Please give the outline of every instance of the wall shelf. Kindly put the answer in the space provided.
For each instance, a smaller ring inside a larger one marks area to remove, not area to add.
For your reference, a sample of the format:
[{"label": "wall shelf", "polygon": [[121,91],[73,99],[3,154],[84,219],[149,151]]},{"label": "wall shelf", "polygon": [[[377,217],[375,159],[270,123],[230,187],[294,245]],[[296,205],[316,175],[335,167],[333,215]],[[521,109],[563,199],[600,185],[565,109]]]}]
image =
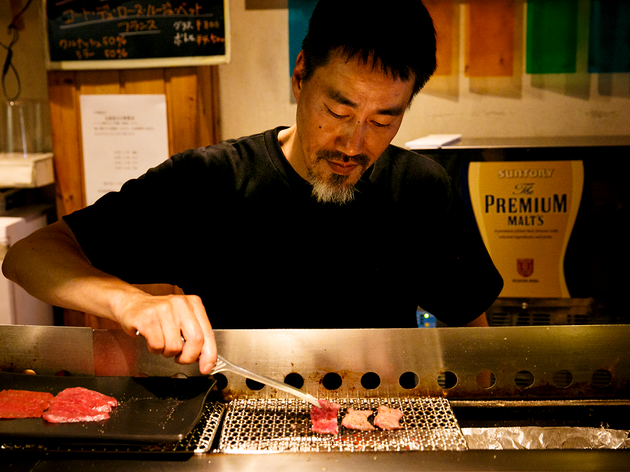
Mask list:
[{"label": "wall shelf", "polygon": [[0,153],[0,188],[33,188],[42,187],[54,182],[53,153],[34,153],[30,154],[14,153]]}]

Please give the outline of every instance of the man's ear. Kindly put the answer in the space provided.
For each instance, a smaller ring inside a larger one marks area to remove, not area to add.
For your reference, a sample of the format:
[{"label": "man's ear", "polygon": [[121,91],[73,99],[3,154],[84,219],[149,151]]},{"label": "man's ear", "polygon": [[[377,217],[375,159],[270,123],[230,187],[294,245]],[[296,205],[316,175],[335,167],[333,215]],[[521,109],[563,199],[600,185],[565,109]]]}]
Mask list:
[{"label": "man's ear", "polygon": [[301,51],[298,55],[292,76],[292,89],[297,102],[303,83],[303,79],[305,74],[305,64],[303,52]]}]

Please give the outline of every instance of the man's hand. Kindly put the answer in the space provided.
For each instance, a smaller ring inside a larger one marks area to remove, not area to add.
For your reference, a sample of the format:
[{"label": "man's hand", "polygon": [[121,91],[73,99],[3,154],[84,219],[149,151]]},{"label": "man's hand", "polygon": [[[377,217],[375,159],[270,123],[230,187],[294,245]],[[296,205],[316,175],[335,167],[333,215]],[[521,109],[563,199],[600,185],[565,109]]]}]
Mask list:
[{"label": "man's hand", "polygon": [[155,296],[141,292],[132,296],[122,295],[113,305],[113,315],[115,320],[119,322],[126,333],[133,336],[140,334],[145,337],[149,352],[175,358],[176,362],[187,365],[199,359],[199,368],[201,373],[208,374],[216,362],[217,351],[213,331],[204,307],[199,297],[192,295],[171,295]]}]

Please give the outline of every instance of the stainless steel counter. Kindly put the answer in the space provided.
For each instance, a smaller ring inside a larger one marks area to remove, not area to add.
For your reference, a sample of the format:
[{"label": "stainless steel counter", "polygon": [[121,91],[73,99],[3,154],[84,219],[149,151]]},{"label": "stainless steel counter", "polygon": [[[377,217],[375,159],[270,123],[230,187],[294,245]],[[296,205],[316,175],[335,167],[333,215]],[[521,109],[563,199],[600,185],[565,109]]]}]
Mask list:
[{"label": "stainless steel counter", "polygon": [[445,146],[441,149],[457,150],[468,149],[499,149],[522,148],[560,148],[564,147],[568,148],[585,147],[589,148],[600,147],[625,146],[630,146],[630,136],[575,136],[541,137],[533,137],[483,138],[465,137],[455,144]]},{"label": "stainless steel counter", "polygon": [[369,453],[258,454],[238,455],[212,454],[178,460],[130,458],[62,458],[46,457],[40,460],[34,458],[8,459],[0,453],[4,471],[11,472],[138,472],[143,471],[194,472],[201,471],[224,472],[249,471],[292,472],[296,471],[329,472],[341,471],[348,472],[393,471],[397,472],[416,471],[607,471],[628,471],[630,467],[630,451],[590,450],[569,451],[550,450],[546,451],[488,451]]}]

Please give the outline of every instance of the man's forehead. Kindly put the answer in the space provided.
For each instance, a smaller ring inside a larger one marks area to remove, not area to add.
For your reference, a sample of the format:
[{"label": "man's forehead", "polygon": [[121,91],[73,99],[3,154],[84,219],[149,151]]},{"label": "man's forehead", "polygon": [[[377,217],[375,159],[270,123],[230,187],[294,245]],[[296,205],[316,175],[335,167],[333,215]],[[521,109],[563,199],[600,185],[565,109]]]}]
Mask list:
[{"label": "man's forehead", "polygon": [[361,94],[367,91],[374,98],[381,101],[375,113],[392,116],[399,116],[403,114],[410,103],[414,85],[413,80],[403,80],[386,73],[382,68],[376,67],[371,63],[367,63],[358,57],[352,57],[339,53],[332,58],[318,72],[319,77],[324,86],[323,91],[328,98],[342,105],[358,109],[362,101]]},{"label": "man's forehead", "polygon": [[[326,90],[326,94],[328,98],[344,106],[350,107],[354,109],[358,109],[361,106],[357,103],[356,103],[346,96],[339,90],[329,86]],[[379,108],[374,113],[380,115],[395,116],[399,116],[403,114],[406,108],[397,104],[392,106]]]}]

